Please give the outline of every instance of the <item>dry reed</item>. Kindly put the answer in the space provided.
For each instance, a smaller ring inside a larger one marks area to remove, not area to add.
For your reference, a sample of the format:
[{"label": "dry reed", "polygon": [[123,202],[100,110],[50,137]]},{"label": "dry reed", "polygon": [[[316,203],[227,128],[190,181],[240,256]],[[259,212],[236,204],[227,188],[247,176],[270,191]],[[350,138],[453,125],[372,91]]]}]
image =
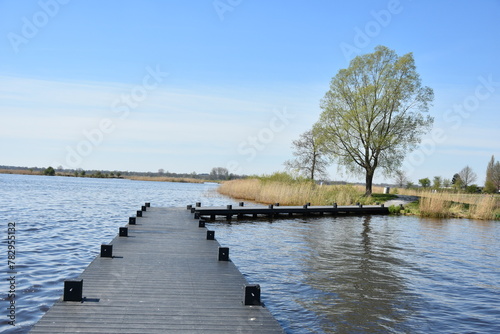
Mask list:
[{"label": "dry reed", "polygon": [[500,196],[496,195],[478,194],[471,194],[444,192],[422,191],[414,189],[397,189],[398,194],[417,196],[420,197],[420,206],[419,210],[421,216],[428,217],[444,218],[455,217],[477,219],[487,220],[496,219],[500,216]]},{"label": "dry reed", "polygon": [[224,182],[218,189],[219,193],[238,199],[247,200],[267,204],[279,203],[282,205],[302,205],[309,202],[313,205],[329,205],[335,202],[339,205],[348,205],[358,202],[362,203],[366,200],[361,192],[354,187],[349,185],[316,185],[315,183],[306,181],[289,183],[285,182],[269,181],[263,181],[259,179],[244,179],[242,180],[233,180]]}]

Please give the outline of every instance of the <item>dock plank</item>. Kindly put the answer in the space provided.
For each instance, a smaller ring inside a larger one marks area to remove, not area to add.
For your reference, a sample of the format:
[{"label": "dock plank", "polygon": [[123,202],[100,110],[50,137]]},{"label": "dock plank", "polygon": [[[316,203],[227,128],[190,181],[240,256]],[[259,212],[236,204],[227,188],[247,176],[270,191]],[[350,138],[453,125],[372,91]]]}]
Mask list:
[{"label": "dock plank", "polygon": [[362,206],[358,205],[354,206],[270,206],[266,207],[262,206],[249,207],[241,206],[235,207],[231,206],[227,207],[191,207],[191,212],[197,215],[201,218],[209,217],[214,220],[218,216],[229,218],[233,216],[244,217],[252,216],[254,217],[259,216],[277,217],[295,215],[299,216],[332,214],[330,215],[384,215],[389,214],[388,208],[383,205],[368,205]]},{"label": "dock plank", "polygon": [[138,220],[136,225],[128,225],[128,237],[117,237],[112,241],[114,258],[96,257],[80,276],[83,281],[84,302],[66,302],[59,299],[32,329],[30,333],[163,333],[167,332],[192,333],[283,333],[283,329],[264,306],[243,306],[243,286],[248,283],[231,261],[218,261],[218,249],[220,245],[216,240],[206,240],[206,228],[200,228],[188,210],[176,208],[148,208]]}]

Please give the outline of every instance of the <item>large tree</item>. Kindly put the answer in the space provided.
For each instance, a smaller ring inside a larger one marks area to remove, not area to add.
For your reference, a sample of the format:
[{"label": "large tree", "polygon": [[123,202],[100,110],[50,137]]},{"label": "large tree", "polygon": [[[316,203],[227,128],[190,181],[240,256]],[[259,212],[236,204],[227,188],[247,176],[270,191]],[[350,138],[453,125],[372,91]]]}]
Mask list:
[{"label": "large tree", "polygon": [[487,172],[485,186],[485,192],[491,192],[489,193],[498,192],[500,189],[500,162],[495,160],[495,159],[493,155],[487,167]]},{"label": "large tree", "polygon": [[491,179],[496,188],[497,193],[499,190],[500,192],[500,163],[498,160],[494,165],[492,173],[492,177]]},{"label": "large tree", "polygon": [[325,95],[321,102],[322,113],[318,125],[321,129],[330,153],[347,170],[359,175],[364,173],[366,182],[366,196],[371,195],[373,178],[377,168],[381,168],[390,175],[400,167],[406,154],[416,148],[422,135],[432,127],[433,118],[426,114],[433,99],[433,92],[431,88],[422,86],[420,77],[416,70],[413,55],[409,53],[401,56],[384,46],[378,46],[374,52],[354,58],[347,69],[342,69],[332,78],[329,91]]},{"label": "large tree", "polygon": [[477,177],[476,173],[472,170],[472,168],[467,165],[467,166],[462,169],[459,173],[460,178],[462,182],[462,186],[466,188],[474,182],[476,181]]},{"label": "large tree", "polygon": [[[484,189],[485,192],[490,193],[497,192],[498,190],[498,186],[495,186],[495,181],[494,183],[495,174],[494,176],[495,170],[495,160],[494,156],[492,156],[490,161],[487,166],[486,175],[486,177]],[[497,160],[497,164],[499,163]]]},{"label": "large tree", "polygon": [[294,150],[293,155],[296,157],[292,160],[289,160],[284,163],[286,168],[289,170],[298,172],[308,178],[313,180],[318,177],[326,177],[327,175],[326,167],[328,166],[329,162],[326,157],[324,144],[320,141],[315,129],[306,132],[300,135],[299,139],[292,141],[292,147]]}]

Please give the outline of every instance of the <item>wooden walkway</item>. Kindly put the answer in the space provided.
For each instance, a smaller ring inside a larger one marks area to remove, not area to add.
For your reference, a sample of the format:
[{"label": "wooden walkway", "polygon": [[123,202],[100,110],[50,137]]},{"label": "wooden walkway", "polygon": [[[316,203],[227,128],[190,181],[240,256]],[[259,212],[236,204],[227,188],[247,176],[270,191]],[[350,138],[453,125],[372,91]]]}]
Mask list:
[{"label": "wooden walkway", "polygon": [[219,243],[215,240],[207,240],[207,233],[185,208],[148,208],[136,221],[136,225],[128,224],[128,237],[118,236],[112,241],[112,257],[96,257],[78,278],[83,280],[82,302],[58,300],[32,329],[31,333],[224,333],[283,333],[282,328],[266,308],[259,305],[243,305],[245,279],[232,262],[219,260]]},{"label": "wooden walkway", "polygon": [[311,206],[307,204],[302,206],[285,206],[273,205],[257,207],[245,207],[243,202],[240,202],[239,206],[235,206],[229,205],[225,207],[201,207],[201,203],[197,203],[194,207],[189,205],[187,209],[194,213],[195,218],[212,219],[217,219],[218,216],[223,217],[229,220],[234,216],[238,218],[254,218],[263,217],[274,218],[296,216],[306,216],[317,215],[319,216],[327,214],[334,215],[384,215],[389,214],[388,208],[383,205],[371,205],[339,206],[335,205],[327,206]]}]

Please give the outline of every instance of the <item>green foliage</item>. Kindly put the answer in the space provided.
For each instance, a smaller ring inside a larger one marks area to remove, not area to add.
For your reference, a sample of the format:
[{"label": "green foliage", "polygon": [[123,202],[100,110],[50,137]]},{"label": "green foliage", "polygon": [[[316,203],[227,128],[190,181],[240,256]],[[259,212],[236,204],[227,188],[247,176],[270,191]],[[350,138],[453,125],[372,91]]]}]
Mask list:
[{"label": "green foliage", "polygon": [[276,172],[274,173],[269,175],[265,175],[254,177],[257,178],[263,182],[278,182],[287,184],[300,183],[314,183],[313,181],[304,177],[295,177],[285,172]]},{"label": "green foliage", "polygon": [[55,171],[53,167],[50,166],[43,171],[43,175],[53,176],[55,175]]},{"label": "green foliage", "polygon": [[435,176],[433,180],[433,188],[436,189],[440,189],[442,185],[442,178],[439,176]]},{"label": "green foliage", "polygon": [[483,191],[486,193],[492,194],[497,192],[496,186],[495,185],[492,181],[488,180],[487,182],[486,180],[485,186]]},{"label": "green foliage", "polygon": [[401,214],[401,207],[398,205],[390,205],[388,209],[390,214]]},{"label": "green foliage", "polygon": [[373,178],[376,168],[382,168],[389,174],[399,168],[406,154],[416,148],[420,141],[420,137],[432,127],[433,117],[425,115],[434,96],[431,88],[422,86],[419,75],[416,71],[413,55],[409,53],[400,57],[392,50],[383,46],[377,46],[374,53],[358,56],[351,61],[348,69],[341,69],[331,81],[329,90],[321,101],[322,114],[315,126],[319,131],[331,157],[352,173],[365,175],[367,195],[371,194]]},{"label": "green foliage", "polygon": [[393,194],[386,194],[372,193],[371,198],[372,196],[373,201],[370,202],[377,202],[381,203],[398,198],[399,197]]},{"label": "green foliage", "polygon": [[431,182],[429,178],[421,178],[423,179],[419,179],[419,182],[422,187],[425,188],[429,187],[431,184]]},{"label": "green foliage", "polygon": [[453,175],[451,182],[453,186],[453,188],[457,190],[461,189],[463,182],[460,175],[457,173]]},{"label": "green foliage", "polygon": [[476,185],[474,184],[466,187],[466,192],[469,193],[479,193],[480,191],[479,187]]}]

